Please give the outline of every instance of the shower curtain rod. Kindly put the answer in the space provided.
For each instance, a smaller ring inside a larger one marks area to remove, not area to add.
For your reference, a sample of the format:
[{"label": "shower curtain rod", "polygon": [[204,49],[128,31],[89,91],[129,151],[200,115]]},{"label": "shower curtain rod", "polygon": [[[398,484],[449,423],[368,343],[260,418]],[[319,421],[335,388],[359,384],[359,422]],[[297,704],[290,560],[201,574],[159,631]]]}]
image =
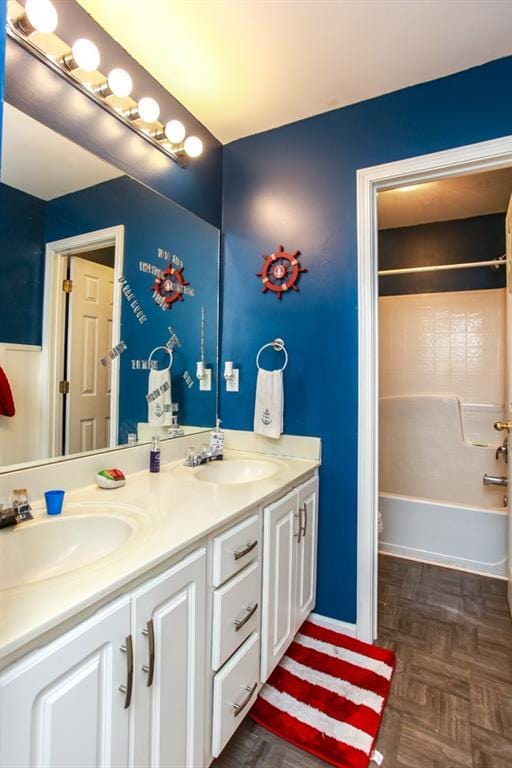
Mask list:
[{"label": "shower curtain rod", "polygon": [[422,267],[417,267],[382,270],[377,271],[379,276],[390,276],[394,275],[418,273],[463,269],[482,267],[492,267],[497,268],[506,264],[506,258],[492,260],[475,262],[468,262],[443,265],[437,265]]}]

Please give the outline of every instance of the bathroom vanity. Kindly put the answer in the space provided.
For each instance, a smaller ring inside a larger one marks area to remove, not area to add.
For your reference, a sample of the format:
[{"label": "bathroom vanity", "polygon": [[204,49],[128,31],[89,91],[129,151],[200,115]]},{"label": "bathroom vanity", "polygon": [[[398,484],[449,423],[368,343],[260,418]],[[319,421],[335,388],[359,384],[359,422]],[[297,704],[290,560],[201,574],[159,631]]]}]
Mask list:
[{"label": "bathroom vanity", "polygon": [[[29,580],[0,591],[2,622],[0,649],[4,667],[0,674],[0,768],[26,768],[30,766],[157,766],[201,768],[218,756],[254,702],[258,691],[285,652],[296,631],[313,608],[315,599],[319,457],[305,459],[227,450],[224,461],[193,469],[183,466],[183,460],[164,461],[160,475],[150,476],[146,470],[128,474],[126,487],[107,492],[90,486],[69,493],[61,519],[48,520],[36,509],[34,521],[0,534],[7,552],[6,537],[28,537],[31,530],[45,542],[44,528],[69,527],[63,540],[72,551],[75,522],[95,530],[102,519],[130,526],[130,534],[124,541],[115,527],[115,545],[109,553],[110,528],[98,528],[98,545],[106,548],[101,558],[77,565],[68,551],[63,551],[61,564],[53,551],[53,568],[67,571],[53,576],[40,562],[42,578],[29,574]],[[77,557],[87,557],[81,528],[82,553],[76,541]]]}]

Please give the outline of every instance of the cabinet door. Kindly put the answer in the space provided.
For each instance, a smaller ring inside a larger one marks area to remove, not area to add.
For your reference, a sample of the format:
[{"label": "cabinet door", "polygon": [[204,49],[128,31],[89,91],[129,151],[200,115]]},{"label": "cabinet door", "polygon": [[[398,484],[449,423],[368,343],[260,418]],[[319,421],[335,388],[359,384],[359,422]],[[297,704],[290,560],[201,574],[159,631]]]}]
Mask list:
[{"label": "cabinet door", "polygon": [[120,651],[130,633],[130,608],[129,597],[113,603],[45,647],[30,654],[4,671],[0,677],[0,768],[120,768],[128,767],[129,710],[124,708],[126,694],[118,689],[127,684],[127,654]]},{"label": "cabinet door", "polygon": [[297,549],[296,592],[296,608],[295,631],[299,628],[314,607],[316,594],[316,580],[317,564],[316,560],[317,544],[318,504],[318,478],[314,477],[303,484],[297,489],[298,493],[300,532]]},{"label": "cabinet door", "polygon": [[154,768],[198,768],[203,758],[205,655],[205,610],[206,549],[200,549],[145,585],[134,593],[132,602],[135,654],[134,706],[132,716],[132,739],[130,764],[136,768],[143,766]]},{"label": "cabinet door", "polygon": [[292,640],[295,632],[295,568],[298,526],[298,498],[295,490],[277,502],[264,509],[263,597],[262,602],[262,651],[261,680],[265,682]]}]

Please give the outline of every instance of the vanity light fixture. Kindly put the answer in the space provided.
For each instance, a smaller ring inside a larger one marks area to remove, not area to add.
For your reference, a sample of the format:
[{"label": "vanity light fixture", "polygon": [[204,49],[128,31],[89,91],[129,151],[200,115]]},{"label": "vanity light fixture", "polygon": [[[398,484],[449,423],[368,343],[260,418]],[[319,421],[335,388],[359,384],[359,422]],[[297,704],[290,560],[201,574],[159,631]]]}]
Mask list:
[{"label": "vanity light fixture", "polygon": [[24,12],[16,21],[16,25],[22,34],[28,36],[36,32],[46,34],[50,34],[54,32],[58,23],[58,14],[54,5],[50,0],[26,0]]},{"label": "vanity light fixture", "polygon": [[73,45],[71,49],[71,53],[63,58],[62,63],[71,71],[78,69],[88,72],[92,72],[98,69],[100,62],[100,54],[98,49],[93,42],[85,38],[79,38]]},{"label": "vanity light fixture", "polygon": [[[51,0],[27,0],[21,12],[19,3],[10,3],[8,7],[8,35],[42,62],[65,78],[90,98],[164,153],[182,167],[186,167],[190,158],[198,158],[203,152],[203,142],[196,136],[186,136],[185,126],[178,120],[173,119],[163,124],[159,123],[160,106],[154,98],[146,96],[137,101],[132,99],[133,82],[129,73],[121,68],[113,68],[107,76],[99,71],[101,56],[97,46],[88,38],[79,38],[68,48],[69,53],[59,59],[54,56],[56,38],[46,41],[34,32],[50,35],[54,33],[58,24],[58,13]],[[86,81],[85,73],[96,73],[99,82]],[[140,120],[148,124],[157,123],[154,130],[149,130],[136,121]],[[57,43],[69,46],[63,39],[57,38]],[[121,104],[115,99],[127,99],[128,104]]]},{"label": "vanity light fixture", "polygon": [[136,105],[122,114],[130,120],[136,120],[140,118],[145,122],[152,123],[158,120],[160,113],[160,108],[157,101],[150,97],[142,97]]}]

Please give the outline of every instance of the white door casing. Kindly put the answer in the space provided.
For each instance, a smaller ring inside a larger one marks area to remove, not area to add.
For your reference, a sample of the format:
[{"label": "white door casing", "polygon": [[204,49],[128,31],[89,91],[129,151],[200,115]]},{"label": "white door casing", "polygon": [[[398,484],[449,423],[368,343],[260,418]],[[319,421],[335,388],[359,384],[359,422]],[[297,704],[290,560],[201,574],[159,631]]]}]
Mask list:
[{"label": "white door casing", "polygon": [[378,299],[377,212],[376,197],[379,190],[416,184],[452,176],[491,170],[512,165],[512,135],[501,138],[357,170],[357,242],[358,264],[358,456],[357,503],[358,534],[357,553],[357,638],[372,643],[377,634],[378,478]]},{"label": "white door casing", "polygon": [[0,679],[0,765],[12,768],[128,768],[129,713],[124,707],[125,695],[118,688],[127,681],[127,657],[120,650],[130,632],[130,605],[128,596],[116,601],[50,644],[14,664]]},{"label": "white door casing", "polygon": [[[506,272],[507,276],[506,293],[506,390],[505,419],[510,422],[512,418],[512,196],[511,196],[506,216],[505,228],[506,244]],[[509,608],[512,616],[512,483],[512,448],[511,443],[512,437],[509,433],[507,473],[508,479],[507,501],[508,513],[508,598]]]},{"label": "white door casing", "polygon": [[112,346],[112,336],[114,268],[72,256],[70,274],[73,287],[70,297],[68,331],[67,335],[69,392],[67,412],[66,454],[101,449],[109,446],[110,431],[111,367],[100,363],[100,358],[105,357],[111,363],[108,353]]},{"label": "white door casing", "polygon": [[[52,242],[46,243],[44,296],[43,303],[43,324],[40,385],[41,393],[42,456],[50,458],[61,455],[62,396],[58,390],[58,383],[62,377],[61,367],[64,343],[65,295],[62,290],[62,285],[66,275],[67,256],[78,252],[82,253],[113,245],[115,254],[113,312],[112,347],[120,342],[122,288],[120,280],[123,274],[124,239],[124,226],[120,225]],[[111,380],[110,447],[117,446],[118,433],[119,357],[110,363]]]}]

